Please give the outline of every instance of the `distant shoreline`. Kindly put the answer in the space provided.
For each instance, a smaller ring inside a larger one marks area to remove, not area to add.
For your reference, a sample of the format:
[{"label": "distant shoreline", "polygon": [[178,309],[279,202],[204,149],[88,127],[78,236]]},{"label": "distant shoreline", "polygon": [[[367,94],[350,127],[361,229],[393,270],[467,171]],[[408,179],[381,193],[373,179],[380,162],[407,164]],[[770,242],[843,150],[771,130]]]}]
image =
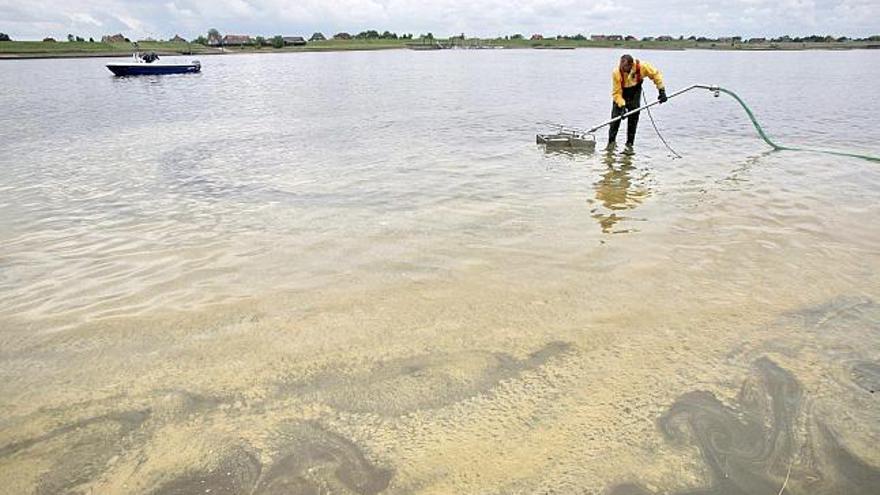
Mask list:
[{"label": "distant shoreline", "polygon": [[[319,49],[274,49],[252,50],[204,51],[193,52],[177,51],[171,51],[159,49],[155,50],[140,50],[142,53],[146,51],[155,53],[161,56],[215,56],[245,54],[255,54],[325,52],[360,51],[369,51],[406,49],[406,47],[398,47],[382,47]],[[62,59],[85,58],[132,58],[132,50],[125,52],[118,51],[102,52],[0,52],[0,60]]]},{"label": "distant shoreline", "polygon": [[[224,55],[233,54],[362,51],[385,50],[430,47],[437,43],[454,49],[469,48],[537,49],[550,50],[588,48],[616,48],[622,50],[709,50],[732,51],[784,51],[880,49],[880,42],[871,41],[815,42],[774,42],[746,43],[699,42],[686,40],[660,41],[614,41],[568,40],[461,40],[435,40],[423,43],[418,40],[366,40],[355,39],[312,42],[304,46],[295,46],[280,48],[250,46],[217,48],[191,43],[147,42],[138,43],[141,51],[151,51],[168,56]],[[131,57],[132,45],[127,43],[51,42],[12,41],[0,43],[0,60],[48,59],[53,58],[86,58]]]}]

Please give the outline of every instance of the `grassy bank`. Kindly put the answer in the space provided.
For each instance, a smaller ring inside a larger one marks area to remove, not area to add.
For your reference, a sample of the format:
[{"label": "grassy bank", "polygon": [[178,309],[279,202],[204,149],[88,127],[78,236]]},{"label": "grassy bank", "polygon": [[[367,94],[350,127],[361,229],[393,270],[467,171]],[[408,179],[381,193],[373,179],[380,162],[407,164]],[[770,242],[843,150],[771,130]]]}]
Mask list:
[{"label": "grassy bank", "polygon": [[[304,46],[290,46],[278,49],[268,46],[257,47],[253,45],[218,48],[191,43],[155,42],[138,42],[139,48],[142,52],[152,51],[165,55],[182,54],[266,53],[279,52],[365,50],[376,50],[404,48],[409,40],[378,40],[330,40],[310,43]],[[12,41],[0,42],[0,58],[62,57],[95,56],[124,56],[132,54],[132,43],[74,42]]]},{"label": "grassy bank", "polygon": [[[857,49],[880,48],[880,42],[856,41],[832,42],[786,42],[738,43],[712,41],[702,42],[686,40],[658,41],[603,41],[581,40],[558,40],[554,39],[536,40],[484,40],[486,45],[499,45],[509,48],[559,48],[564,47],[587,48],[610,48],[660,50],[708,49],[719,50],[762,50]],[[464,43],[473,43],[471,39]]]},{"label": "grassy bank", "polygon": [[[100,56],[117,56],[130,55],[132,51],[132,43],[74,42],[11,41],[0,42],[0,58],[53,57]],[[141,51],[154,51],[161,54],[189,54],[214,52],[214,49],[191,43],[159,42],[143,42],[139,44]]]},{"label": "grassy bank", "polygon": [[[800,43],[790,42],[740,43],[700,42],[684,40],[662,41],[634,41],[548,40],[485,40],[471,39],[464,42],[458,41],[451,43],[447,40],[434,40],[446,46],[497,46],[513,49],[596,48],[617,48],[625,50],[674,50],[697,49],[724,50],[764,50],[855,49],[880,48],[880,43],[851,41],[839,42],[816,42]],[[354,39],[311,42],[304,46],[291,46],[278,49],[268,46],[258,47],[254,46],[228,47],[221,49],[190,43],[158,42],[139,42],[140,51],[154,51],[160,54],[202,54],[291,52],[401,49],[412,43],[419,44],[420,40],[384,39],[369,40]],[[103,56],[123,56],[132,53],[131,43],[8,41],[0,43],[0,58]]]}]

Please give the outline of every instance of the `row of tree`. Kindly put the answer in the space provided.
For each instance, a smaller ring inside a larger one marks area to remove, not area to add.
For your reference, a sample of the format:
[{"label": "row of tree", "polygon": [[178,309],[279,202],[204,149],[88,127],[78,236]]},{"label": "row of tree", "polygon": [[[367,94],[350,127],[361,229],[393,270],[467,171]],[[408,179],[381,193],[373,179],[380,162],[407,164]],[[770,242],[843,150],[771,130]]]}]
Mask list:
[{"label": "row of tree", "polygon": [[[388,31],[387,30],[380,34],[377,30],[368,30],[367,31],[363,31],[354,36],[355,39],[413,39],[413,34],[409,33],[400,35],[396,33]],[[346,33],[339,33],[333,38],[335,38],[340,34],[348,34]],[[432,37],[431,32],[427,35],[423,35],[423,37],[430,35]]]},{"label": "row of tree", "polygon": [[[68,34],[67,37],[67,41],[70,42],[84,42],[86,41],[83,37],[72,35],[74,34]],[[94,38],[90,37],[87,42],[93,43],[95,42]],[[50,38],[45,38],[44,41],[50,40],[54,41],[54,39]],[[128,41],[127,38],[126,41]]]},{"label": "row of tree", "polygon": [[874,35],[863,38],[852,38],[844,36],[840,37],[814,35],[805,37],[791,37],[786,35],[781,37],[771,39],[772,42],[828,42],[835,41],[839,42],[852,41],[868,41],[873,42],[880,41],[880,35]]},{"label": "row of tree", "polygon": [[[96,43],[95,39],[91,37],[87,40],[83,37],[71,34],[67,34],[67,42],[83,42]],[[9,35],[5,33],[0,33],[0,41],[12,41]],[[44,42],[57,42],[54,38],[50,37],[46,37],[41,40]],[[124,38],[125,42],[130,42],[129,38]]]},{"label": "row of tree", "polygon": [[[80,36],[76,36],[72,34],[67,34],[67,42],[84,42],[88,41],[90,43],[96,43],[95,39],[91,37],[87,40]],[[47,37],[42,40],[44,42],[57,42],[53,37]],[[12,41],[8,37],[4,40],[0,35],[0,41]],[[129,38],[125,38],[125,41],[131,41],[127,39]]]},{"label": "row of tree", "polygon": [[[837,37],[826,35],[814,35],[803,37],[794,37],[787,35],[768,39],[762,38],[750,38],[745,40],[759,41],[808,43],[811,42],[844,42],[848,41],[871,42],[880,41],[880,35],[875,35],[863,38]],[[680,41],[705,42],[741,42],[745,39],[741,36],[722,37],[716,38],[691,36],[687,37],[681,36],[674,38],[666,36],[659,37],[644,37],[640,41],[671,41],[675,40]],[[590,38],[582,34],[574,35],[557,35],[555,39],[562,40],[569,40],[582,41]],[[523,34],[516,34],[507,36],[502,39],[519,40],[524,39]],[[632,36],[626,36],[624,39],[628,41],[636,41],[639,39]]]},{"label": "row of tree", "polygon": [[[880,42],[880,35],[875,35],[864,38],[855,38],[814,35],[803,37],[792,37],[788,35],[765,40],[764,38],[752,38],[751,41],[788,42],[802,43],[817,42],[844,42],[848,41],[875,42]],[[333,39],[345,40],[356,39],[368,40],[385,39],[413,39],[414,35],[410,33],[399,35],[393,32],[387,31],[380,33],[376,30],[366,30],[353,36],[349,33],[341,32],[334,35]],[[743,38],[739,36],[720,38],[714,38],[690,36],[690,37],[679,36],[677,41],[710,42],[742,42]],[[219,31],[210,28],[206,36],[201,35],[191,42],[204,45],[210,45],[212,40],[216,40],[216,44],[220,44],[221,38]],[[284,47],[283,37],[277,36],[268,39],[258,35],[253,40],[253,44],[260,46],[272,45],[277,48]],[[581,33],[574,35],[557,35],[556,40],[566,40],[583,41],[589,39]],[[514,34],[495,39],[514,40],[521,40],[525,38],[522,34]],[[86,42],[83,37],[67,34],[67,42]],[[326,39],[322,33],[316,31],[308,41],[322,41]],[[434,36],[431,32],[418,36],[423,40],[433,40]],[[12,41],[9,35],[5,33],[0,33],[0,41]],[[652,41],[656,39],[652,37],[641,39],[645,41]],[[628,35],[625,40],[635,40],[637,39]],[[44,41],[56,41],[52,38],[44,38]],[[94,39],[90,37],[87,42],[94,43]],[[130,41],[126,37],[124,41]]]},{"label": "row of tree", "polygon": [[[337,33],[332,37],[335,39],[360,39],[365,40],[388,39],[403,39],[410,40],[414,38],[413,33],[408,33],[399,35],[393,32],[385,31],[381,34],[375,30],[367,30],[354,35],[344,32]],[[420,36],[420,38],[428,38],[433,39],[433,33],[428,33]]]},{"label": "row of tree", "polygon": [[[814,35],[803,37],[793,37],[787,35],[765,40],[772,42],[834,42],[857,41],[880,41],[880,34],[863,38],[835,37],[827,35]],[[380,33],[376,30],[366,30],[354,35],[344,32],[336,33],[332,39],[345,40],[357,39],[366,40],[389,39],[413,39],[414,35],[410,33],[399,35],[395,32],[387,31]],[[678,41],[714,42],[725,41],[742,42],[744,37],[738,36],[714,38],[691,36],[687,37],[679,36]],[[221,40],[221,34],[215,29],[209,29],[207,37],[201,35],[192,42],[208,45],[212,39]],[[254,38],[254,44],[278,44],[283,47],[283,39],[279,36],[269,39],[258,36]],[[573,35],[557,35],[555,39],[582,41],[589,40],[587,36],[581,33]],[[521,40],[526,39],[521,33],[495,38],[499,40]],[[666,36],[641,38],[645,41],[658,41],[676,40],[676,38]],[[322,41],[326,39],[322,33],[316,31],[308,41]],[[420,34],[419,39],[434,40],[433,33]],[[639,39],[632,36],[626,36],[624,40],[633,41]],[[764,40],[764,38],[750,38],[754,40]],[[460,37],[464,40],[464,33]]]},{"label": "row of tree", "polygon": [[[339,32],[332,36],[332,39],[341,40],[410,40],[414,38],[413,33],[398,34],[394,32],[386,31],[380,33],[376,30],[367,30],[353,35],[346,32]],[[224,38],[217,29],[212,28],[208,30],[207,35],[201,35],[191,41],[194,43],[215,46],[224,44]],[[269,38],[261,36],[256,36],[252,38],[250,36],[245,44],[256,46],[266,46],[270,45],[279,48],[284,47],[285,43],[283,36],[276,36]],[[319,41],[324,41],[327,39],[323,33],[319,32],[315,32],[308,41],[312,42]],[[419,39],[434,39],[434,35],[430,32],[425,34],[420,35]]]}]

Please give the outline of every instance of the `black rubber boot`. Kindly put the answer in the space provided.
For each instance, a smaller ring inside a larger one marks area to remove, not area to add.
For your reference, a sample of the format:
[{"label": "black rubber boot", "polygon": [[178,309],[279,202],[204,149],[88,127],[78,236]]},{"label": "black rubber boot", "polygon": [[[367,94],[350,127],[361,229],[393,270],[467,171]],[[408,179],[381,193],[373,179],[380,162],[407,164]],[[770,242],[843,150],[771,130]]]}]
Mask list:
[{"label": "black rubber boot", "polygon": [[628,116],[627,131],[627,138],[626,145],[632,147],[634,144],[639,118],[639,113]]},{"label": "black rubber boot", "polygon": [[[612,143],[616,142],[616,138],[619,130],[621,120],[619,120],[609,125],[609,135],[608,139],[609,147]],[[616,104],[617,103],[612,103],[611,119],[613,119],[620,115],[622,111]]]},{"label": "black rubber boot", "polygon": [[[627,108],[630,111],[639,107],[641,102],[641,97],[642,85],[640,84],[630,88],[624,88],[623,94]],[[639,117],[639,113],[631,114],[627,117],[627,139],[626,144],[629,148],[633,146],[638,125]]]}]

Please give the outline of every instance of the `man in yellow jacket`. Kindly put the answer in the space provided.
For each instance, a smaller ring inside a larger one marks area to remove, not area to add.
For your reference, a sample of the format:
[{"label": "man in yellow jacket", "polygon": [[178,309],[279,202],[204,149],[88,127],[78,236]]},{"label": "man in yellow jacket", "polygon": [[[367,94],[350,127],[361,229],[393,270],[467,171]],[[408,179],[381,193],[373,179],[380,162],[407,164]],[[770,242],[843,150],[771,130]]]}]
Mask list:
[{"label": "man in yellow jacket", "polygon": [[[612,119],[640,106],[642,83],[645,77],[650,78],[658,89],[659,93],[658,99],[662,103],[667,100],[663,79],[660,71],[645,61],[634,60],[631,55],[626,54],[621,57],[619,66],[612,72],[612,97],[614,102],[611,115]],[[636,113],[627,117],[627,138],[626,145],[629,147],[633,146],[640,113]],[[620,124],[620,119],[609,126],[609,147],[612,147],[615,143]]]}]

